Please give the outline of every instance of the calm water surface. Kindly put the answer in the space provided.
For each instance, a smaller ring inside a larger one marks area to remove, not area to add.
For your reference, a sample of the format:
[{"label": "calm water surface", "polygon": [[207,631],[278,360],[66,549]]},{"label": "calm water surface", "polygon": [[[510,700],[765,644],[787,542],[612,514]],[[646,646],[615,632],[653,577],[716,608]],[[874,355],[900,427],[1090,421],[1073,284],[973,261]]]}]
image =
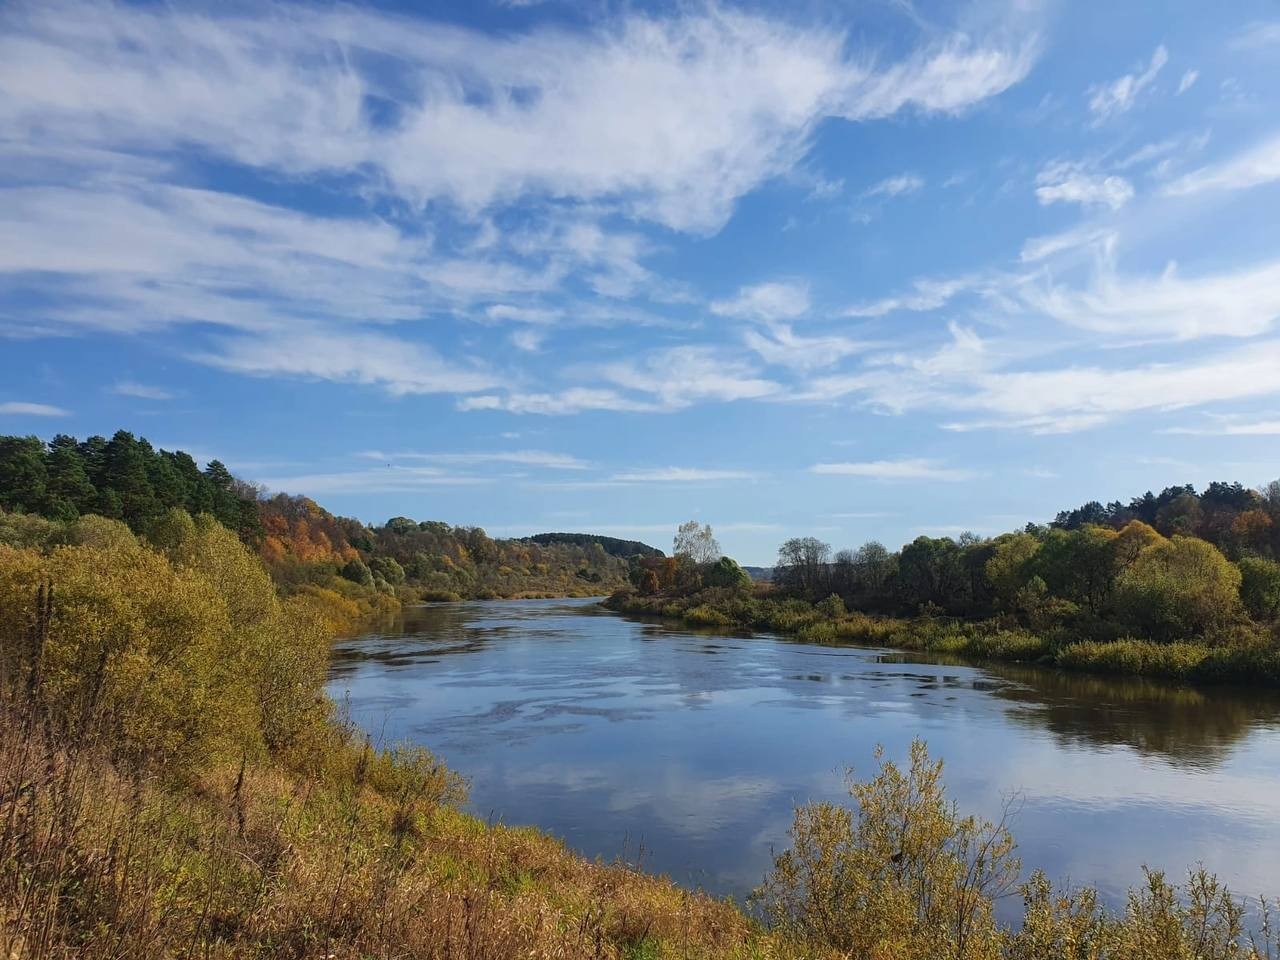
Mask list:
[{"label": "calm water surface", "polygon": [[409,609],[392,629],[340,643],[331,668],[330,693],[349,700],[355,719],[380,739],[424,743],[471,780],[471,810],[484,817],[545,828],[589,856],[641,858],[645,867],[718,893],[744,896],[768,868],[771,847],[784,847],[793,806],[811,799],[840,799],[845,765],[870,774],[877,743],[899,760],[917,735],[946,763],[946,785],[963,810],[996,818],[1008,796],[1017,798],[1013,827],[1025,865],[1045,868],[1053,877],[1098,885],[1113,902],[1146,864],[1178,874],[1197,861],[1217,872],[1240,894],[1280,892],[1280,700],[1270,693],[1186,688],[1067,675],[1010,665],[958,665],[871,649],[818,647],[761,636],[749,638],[689,630],[619,617],[586,600],[466,602]]}]

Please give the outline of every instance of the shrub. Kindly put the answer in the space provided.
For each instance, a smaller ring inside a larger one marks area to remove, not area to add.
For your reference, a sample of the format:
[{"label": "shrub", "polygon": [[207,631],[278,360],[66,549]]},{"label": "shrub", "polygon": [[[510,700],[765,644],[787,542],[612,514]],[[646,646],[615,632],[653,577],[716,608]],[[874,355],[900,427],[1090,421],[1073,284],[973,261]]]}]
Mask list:
[{"label": "shrub", "polygon": [[1259,620],[1270,620],[1280,616],[1280,563],[1261,557],[1245,557],[1239,561],[1238,566],[1241,574],[1240,595],[1246,609],[1250,615]]},{"label": "shrub", "polygon": [[1239,616],[1241,572],[1210,543],[1191,537],[1176,536],[1144,548],[1119,580],[1117,604],[1121,614],[1135,631],[1158,640],[1185,639],[1224,627]]}]

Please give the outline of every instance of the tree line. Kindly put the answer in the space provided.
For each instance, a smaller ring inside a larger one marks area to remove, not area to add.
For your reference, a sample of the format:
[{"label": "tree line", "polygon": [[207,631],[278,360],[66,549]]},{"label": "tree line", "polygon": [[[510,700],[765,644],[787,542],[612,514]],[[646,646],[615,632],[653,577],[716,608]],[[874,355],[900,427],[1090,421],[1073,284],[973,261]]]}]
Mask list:
[{"label": "tree line", "polygon": [[848,608],[897,615],[938,614],[971,619],[1006,617],[1038,631],[1066,626],[1081,636],[1103,639],[1132,635],[1160,641],[1225,636],[1245,622],[1270,623],[1280,616],[1280,484],[1279,480],[1258,491],[1217,481],[1199,495],[1190,484],[1107,505],[1094,502],[1059,514],[1050,525],[1029,524],[1022,530],[987,539],[967,532],[957,538],[920,536],[896,552],[875,541],[833,553],[830,545],[814,537],[791,538],[780,546],[774,580],[781,593],[814,601],[836,595]]},{"label": "tree line", "polygon": [[412,600],[607,593],[626,582],[630,555],[661,555],[646,544],[580,534],[546,534],[523,540],[491,539],[482,528],[396,517],[380,525],[333,515],[308,497],[271,492],[235,477],[223,463],[213,459],[202,470],[188,452],[156,449],[149,441],[122,430],[108,438],[59,435],[46,443],[36,436],[0,436],[0,513],[66,523],[91,515],[124,522],[134,533],[145,536],[174,508],[194,517],[208,515],[233,532],[259,556],[277,583],[287,590],[333,590],[345,596],[353,587]]}]

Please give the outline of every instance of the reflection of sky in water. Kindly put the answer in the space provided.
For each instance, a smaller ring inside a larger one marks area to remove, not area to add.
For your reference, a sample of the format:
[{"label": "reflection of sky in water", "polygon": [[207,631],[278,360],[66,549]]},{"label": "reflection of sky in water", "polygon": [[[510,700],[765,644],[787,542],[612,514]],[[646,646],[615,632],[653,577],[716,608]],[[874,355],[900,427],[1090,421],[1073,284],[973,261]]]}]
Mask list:
[{"label": "reflection of sky in water", "polygon": [[745,894],[770,863],[770,847],[784,847],[792,807],[812,799],[840,799],[845,764],[869,774],[876,743],[900,759],[914,735],[926,739],[933,755],[946,760],[946,784],[962,809],[995,818],[1011,795],[1018,810],[1013,826],[1024,862],[1058,877],[1097,885],[1111,897],[1138,880],[1142,863],[1178,874],[1200,861],[1242,894],[1278,892],[1273,869],[1280,853],[1280,698],[1255,692],[1196,691],[1148,683],[1068,676],[1022,667],[945,664],[857,648],[830,648],[687,631],[616,617],[582,601],[510,601],[447,605],[408,611],[401,629],[341,643],[335,654],[330,692],[348,696],[355,719],[382,740],[411,739],[428,745],[472,781],[471,808],[480,816],[545,827],[588,855],[642,857],[645,867],[720,893]]}]

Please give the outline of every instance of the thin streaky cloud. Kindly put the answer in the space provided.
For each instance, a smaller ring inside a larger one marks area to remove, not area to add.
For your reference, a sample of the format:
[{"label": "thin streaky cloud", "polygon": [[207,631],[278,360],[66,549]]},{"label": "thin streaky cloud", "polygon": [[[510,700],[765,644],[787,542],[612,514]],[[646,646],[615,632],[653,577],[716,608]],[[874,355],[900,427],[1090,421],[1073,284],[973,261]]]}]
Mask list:
[{"label": "thin streaky cloud", "polygon": [[70,415],[70,411],[58,406],[43,403],[20,401],[5,401],[0,403],[0,415],[46,417],[65,417]]},{"label": "thin streaky cloud", "polygon": [[589,462],[573,456],[549,451],[533,450],[468,452],[418,452],[414,451],[388,452],[373,450],[359,453],[360,458],[388,462],[407,461],[434,462],[447,464],[470,465],[492,463],[505,463],[554,469],[585,470],[593,465]]},{"label": "thin streaky cloud", "polygon": [[935,460],[916,458],[898,460],[880,460],[860,462],[821,463],[810,466],[810,472],[821,475],[857,477],[881,480],[935,480],[948,482],[969,480],[981,475],[971,470],[949,467]]},{"label": "thin streaky cloud", "polygon": [[120,396],[157,401],[166,401],[174,399],[177,395],[170,390],[133,381],[120,381],[113,385],[111,392]]}]

